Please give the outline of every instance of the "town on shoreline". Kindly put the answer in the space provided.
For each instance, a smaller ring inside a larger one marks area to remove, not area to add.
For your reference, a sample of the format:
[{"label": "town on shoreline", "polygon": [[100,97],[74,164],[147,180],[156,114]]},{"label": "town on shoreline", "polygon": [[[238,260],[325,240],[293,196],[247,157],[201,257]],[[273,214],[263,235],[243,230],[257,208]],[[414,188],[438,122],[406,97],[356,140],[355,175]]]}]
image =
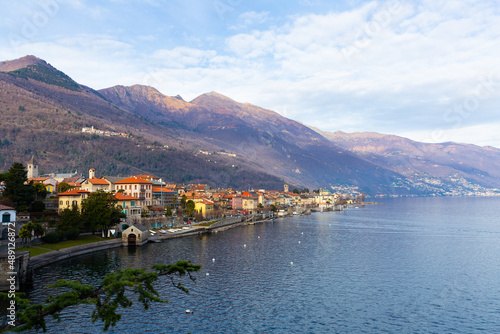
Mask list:
[{"label": "town on shoreline", "polygon": [[[364,194],[350,195],[331,192],[325,188],[311,192],[307,189],[290,189],[286,183],[281,191],[274,190],[256,189],[245,191],[228,188],[212,188],[205,184],[170,184],[152,175],[133,175],[128,177],[98,176],[97,171],[91,168],[85,177],[76,173],[62,174],[39,175],[37,161],[32,157],[26,166],[26,183],[34,186],[37,190],[36,200],[28,206],[17,206],[13,203],[5,202],[0,203],[0,214],[3,224],[0,238],[6,241],[8,234],[8,223],[16,222],[16,233],[28,222],[39,221],[47,233],[56,230],[56,222],[64,211],[75,209],[82,211],[82,204],[93,194],[100,192],[112,194],[115,206],[120,208],[121,214],[120,223],[106,229],[104,237],[115,237],[130,225],[139,224],[149,229],[168,228],[203,221],[211,221],[233,216],[272,212],[277,216],[284,216],[290,214],[300,214],[314,210],[322,211],[333,210],[340,205],[365,201]],[[0,180],[0,196],[5,188],[5,181]]]}]

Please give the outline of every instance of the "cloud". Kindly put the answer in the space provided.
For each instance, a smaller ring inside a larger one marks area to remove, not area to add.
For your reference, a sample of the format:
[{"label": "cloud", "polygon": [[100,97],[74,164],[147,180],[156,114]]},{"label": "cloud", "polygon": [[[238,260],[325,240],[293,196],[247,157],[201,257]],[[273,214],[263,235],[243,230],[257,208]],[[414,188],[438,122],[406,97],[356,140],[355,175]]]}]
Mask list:
[{"label": "cloud", "polygon": [[210,50],[203,50],[186,47],[177,47],[170,50],[168,49],[158,50],[152,54],[151,58],[161,66],[171,68],[203,67],[207,65],[210,59],[214,58],[217,54],[216,51]]},{"label": "cloud", "polygon": [[243,13],[238,16],[238,24],[234,25],[229,28],[231,30],[238,30],[250,27],[251,26],[262,24],[266,22],[270,19],[270,12],[266,11],[258,12],[253,11],[249,11]]},{"label": "cloud", "polygon": [[[12,59],[27,54],[35,54],[49,61],[83,83],[98,89],[118,84],[149,83],[168,95],[180,94],[188,100],[202,93],[215,90],[242,102],[248,102],[278,111],[287,117],[317,126],[323,130],[366,131],[419,134],[441,129],[451,136],[478,131],[485,131],[483,141],[496,140],[488,123],[496,122],[500,96],[500,70],[497,65],[500,52],[500,15],[494,1],[423,0],[410,2],[394,0],[385,2],[371,1],[360,3],[356,0],[348,10],[278,17],[276,10],[264,11],[247,10],[238,17],[237,30],[224,31],[225,35],[194,35],[187,32],[185,36],[198,36],[195,40],[167,29],[155,31],[141,31],[134,35],[76,34],[70,37],[49,39],[36,43],[31,39],[16,51],[0,48],[0,56],[4,59]],[[207,5],[194,8],[194,13],[183,20],[174,18],[164,24],[170,25],[178,21],[188,25],[201,23],[208,27],[215,13],[207,14]],[[172,4],[177,16],[181,17],[180,11],[189,11],[192,2]],[[100,8],[79,0],[70,0],[72,8]],[[491,82],[486,95],[483,82],[485,78]],[[475,95],[483,84],[481,99]],[[212,27],[221,24],[220,20],[212,22]],[[108,8],[104,8],[102,15],[109,15]]]}]

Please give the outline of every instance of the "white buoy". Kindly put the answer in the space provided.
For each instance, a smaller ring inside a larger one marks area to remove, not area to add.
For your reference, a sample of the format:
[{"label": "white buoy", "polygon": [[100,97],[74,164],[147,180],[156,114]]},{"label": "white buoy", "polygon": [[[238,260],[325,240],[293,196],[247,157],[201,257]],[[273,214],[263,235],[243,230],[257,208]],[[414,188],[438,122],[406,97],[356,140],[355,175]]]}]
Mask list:
[{"label": "white buoy", "polygon": [[214,259],[213,257],[212,262],[215,262],[215,258]]},{"label": "white buoy", "polygon": [[291,265],[293,265],[293,262],[290,262]]},{"label": "white buoy", "polygon": [[257,237],[260,239],[260,236]]},{"label": "white buoy", "polygon": [[302,232],[301,234],[303,235],[305,233]]},{"label": "white buoy", "polygon": [[302,241],[298,241],[299,245],[301,242]]},{"label": "white buoy", "polygon": [[206,276],[209,276],[209,273],[206,273]]},{"label": "white buoy", "polygon": [[245,247],[243,248],[246,248],[246,244],[242,245]]}]

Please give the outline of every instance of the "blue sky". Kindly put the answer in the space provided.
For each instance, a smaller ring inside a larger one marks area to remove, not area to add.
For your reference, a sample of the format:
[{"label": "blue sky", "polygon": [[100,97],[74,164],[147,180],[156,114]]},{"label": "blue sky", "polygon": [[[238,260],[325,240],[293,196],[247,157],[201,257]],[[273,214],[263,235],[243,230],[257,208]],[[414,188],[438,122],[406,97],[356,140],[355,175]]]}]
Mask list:
[{"label": "blue sky", "polygon": [[143,84],[153,86],[166,95],[181,95],[188,101],[205,92],[216,91],[241,102],[249,102],[275,111],[287,117],[327,131],[361,132],[366,131],[394,134],[425,142],[453,141],[500,147],[500,6],[497,1],[400,0],[382,1],[337,1],[309,0],[287,1],[209,0],[166,1],[160,0],[28,0],[21,2],[1,0],[0,27],[0,60],[14,59],[29,54],[40,57],[81,83],[97,89],[118,85]]}]

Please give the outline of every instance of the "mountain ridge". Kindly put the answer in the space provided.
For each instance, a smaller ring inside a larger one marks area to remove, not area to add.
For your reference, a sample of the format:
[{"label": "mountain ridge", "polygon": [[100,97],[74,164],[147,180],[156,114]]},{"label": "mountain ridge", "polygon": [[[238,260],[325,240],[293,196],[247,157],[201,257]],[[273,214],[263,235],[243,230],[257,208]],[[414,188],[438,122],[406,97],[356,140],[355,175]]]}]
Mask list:
[{"label": "mountain ridge", "polygon": [[[407,195],[439,195],[497,185],[499,181],[495,169],[500,170],[496,151],[492,149],[467,151],[484,165],[464,164],[467,157],[457,151],[464,146],[431,147],[433,151],[448,150],[433,160],[415,153],[423,143],[402,141],[401,137],[376,134],[349,135],[339,131],[334,135],[320,131],[284,117],[273,111],[248,103],[241,103],[214,91],[200,95],[188,103],[179,96],[166,96],[153,87],[140,85],[126,86],[118,85],[97,91],[79,84],[77,92],[53,79],[66,75],[35,56],[22,57],[13,63],[1,62],[1,68],[23,72],[25,76],[15,75],[10,71],[0,73],[0,110],[3,118],[12,120],[12,129],[4,127],[8,144],[0,146],[0,156],[5,159],[32,154],[32,148],[51,147],[39,161],[55,162],[55,166],[75,166],[79,164],[85,168],[98,163],[100,168],[125,171],[136,166],[177,182],[189,180],[222,185],[264,185],[276,187],[284,182],[303,187],[356,187],[372,196],[384,194]],[[116,148],[96,146],[78,131],[83,126],[94,126],[99,129],[127,133],[129,137],[108,139],[92,137],[103,145],[113,142]],[[72,151],[57,148],[39,137],[52,137],[57,135],[64,137]],[[38,71],[29,66],[44,66],[51,70],[42,76]],[[430,173],[429,163],[438,164],[439,173]],[[391,149],[376,141],[389,142],[388,137],[396,144]],[[60,157],[69,153],[72,158],[65,162]],[[121,150],[130,150],[132,157],[128,158]],[[86,144],[75,145],[74,140],[82,140]],[[180,171],[175,170],[184,160],[185,164]],[[458,158],[445,160],[445,154]],[[15,110],[18,106],[26,110],[21,113]],[[15,140],[23,143],[25,153]],[[411,171],[421,173],[418,177],[411,175]],[[78,156],[79,147],[85,156]],[[9,146],[14,149],[14,153],[8,151]],[[113,158],[106,162],[106,155]]]}]

